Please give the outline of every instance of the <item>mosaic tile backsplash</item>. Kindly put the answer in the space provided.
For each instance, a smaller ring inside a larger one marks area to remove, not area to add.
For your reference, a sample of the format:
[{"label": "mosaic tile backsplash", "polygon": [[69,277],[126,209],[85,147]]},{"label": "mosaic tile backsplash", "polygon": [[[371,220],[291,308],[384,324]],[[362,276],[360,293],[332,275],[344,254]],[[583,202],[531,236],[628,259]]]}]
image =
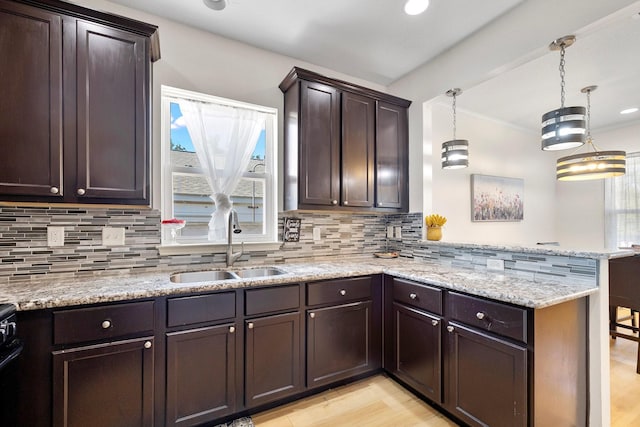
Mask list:
[{"label": "mosaic tile backsplash", "polygon": [[[160,243],[160,212],[155,210],[123,209],[37,207],[0,207],[0,284],[12,281],[36,280],[46,275],[59,277],[88,277],[119,272],[145,272],[159,270],[174,270],[205,264],[209,267],[225,267],[225,253],[160,256],[157,248]],[[302,219],[299,242],[286,242],[277,250],[252,252],[243,256],[235,265],[258,265],[282,263],[294,260],[308,261],[385,251],[399,251],[402,257],[429,260],[465,269],[485,269],[487,259],[495,258],[504,260],[505,273],[531,279],[547,279],[590,284],[597,283],[597,261],[588,259],[563,256],[537,255],[482,249],[434,245],[422,240],[422,213],[384,215],[362,214],[309,213],[281,214],[278,228],[281,233],[283,217],[295,216]],[[106,226],[125,228],[125,246],[106,247],[102,245],[102,228]],[[65,245],[61,247],[47,247],[47,226],[61,226],[65,228]],[[388,238],[386,233],[387,225],[401,227],[402,238]],[[315,243],[312,230],[315,226],[321,229],[322,239]]]}]

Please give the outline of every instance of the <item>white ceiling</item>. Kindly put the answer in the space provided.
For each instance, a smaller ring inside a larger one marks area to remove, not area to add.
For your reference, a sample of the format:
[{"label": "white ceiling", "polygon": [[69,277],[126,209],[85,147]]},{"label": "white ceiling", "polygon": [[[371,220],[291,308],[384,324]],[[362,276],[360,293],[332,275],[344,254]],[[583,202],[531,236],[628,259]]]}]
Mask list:
[{"label": "white ceiling", "polygon": [[[205,7],[201,0],[109,0],[117,3],[167,18],[226,37],[386,86],[455,45],[524,0],[431,0],[431,5],[423,15],[409,16],[402,11],[405,0],[230,0],[224,11],[214,11]],[[577,42],[566,50],[566,106],[586,104],[586,98],[579,89],[594,84],[600,86],[592,95],[592,129],[615,126],[640,120],[640,112],[624,116],[619,114],[622,109],[640,105],[640,0],[576,33]],[[539,133],[541,114],[560,107],[559,54],[541,46],[539,50],[530,54],[528,61],[506,72],[491,80],[472,88],[466,88],[457,101],[460,109],[515,125]],[[443,96],[436,101],[450,103],[450,99]]]},{"label": "white ceiling", "polygon": [[223,11],[213,11],[204,6],[202,0],[110,0],[113,2],[161,16],[226,37],[386,86],[461,41],[523,0],[433,0],[425,13],[417,16],[407,16],[403,10],[405,0],[231,0]]},{"label": "white ceiling", "polygon": [[[640,112],[621,116],[620,111],[630,107],[640,107],[640,1],[575,33],[577,42],[566,50],[566,106],[580,105],[586,106],[586,95],[580,92],[583,87],[594,85],[599,86],[591,95],[591,129],[620,126],[632,121],[640,121]],[[466,90],[459,96],[457,104],[460,109],[505,122],[539,133],[542,114],[560,107],[559,52],[543,48],[535,59],[500,75],[484,83]],[[447,98],[443,97],[439,101],[451,103]]]}]

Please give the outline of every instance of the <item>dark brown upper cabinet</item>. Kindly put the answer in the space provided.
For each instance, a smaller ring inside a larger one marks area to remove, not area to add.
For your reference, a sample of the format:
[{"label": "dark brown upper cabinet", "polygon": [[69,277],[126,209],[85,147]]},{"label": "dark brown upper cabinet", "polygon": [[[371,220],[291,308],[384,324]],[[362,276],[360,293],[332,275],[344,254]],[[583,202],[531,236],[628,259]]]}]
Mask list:
[{"label": "dark brown upper cabinet", "polygon": [[0,90],[5,96],[0,111],[0,143],[3,147],[3,155],[0,159],[0,200],[20,202],[51,202],[150,205],[150,145],[151,63],[159,58],[158,32],[155,26],[59,1],[0,0],[0,54],[9,60],[0,62]]},{"label": "dark brown upper cabinet", "polygon": [[408,212],[408,127],[407,110],[411,102],[394,96],[294,67],[279,86],[284,94],[285,123],[284,138],[284,210],[319,210]]}]

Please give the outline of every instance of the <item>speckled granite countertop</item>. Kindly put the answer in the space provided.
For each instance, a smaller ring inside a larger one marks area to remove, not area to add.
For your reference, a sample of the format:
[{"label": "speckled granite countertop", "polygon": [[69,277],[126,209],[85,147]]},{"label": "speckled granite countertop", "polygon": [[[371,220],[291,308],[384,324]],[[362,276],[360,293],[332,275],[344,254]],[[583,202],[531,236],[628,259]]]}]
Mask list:
[{"label": "speckled granite countertop", "polygon": [[422,243],[436,246],[458,248],[487,250],[488,251],[501,251],[522,253],[529,254],[535,254],[559,256],[566,256],[582,258],[601,259],[608,259],[632,256],[637,253],[631,248],[610,250],[604,248],[591,250],[570,248],[551,244],[543,244],[532,246],[502,245],[498,244],[462,243],[458,242],[436,241],[422,241]]},{"label": "speckled granite countertop", "polygon": [[[533,281],[493,272],[469,270],[448,267],[434,263],[404,259],[377,259],[370,256],[344,260],[283,264],[276,267],[286,272],[282,275],[260,278],[187,283],[174,283],[170,281],[168,272],[136,275],[112,275],[100,277],[50,280],[16,283],[0,286],[0,302],[15,304],[19,310],[29,310],[108,302],[171,295],[212,291],[227,289],[262,286],[384,273],[412,280],[532,308],[541,308],[592,294],[598,291],[597,286]],[[207,266],[199,266],[202,271]]]}]

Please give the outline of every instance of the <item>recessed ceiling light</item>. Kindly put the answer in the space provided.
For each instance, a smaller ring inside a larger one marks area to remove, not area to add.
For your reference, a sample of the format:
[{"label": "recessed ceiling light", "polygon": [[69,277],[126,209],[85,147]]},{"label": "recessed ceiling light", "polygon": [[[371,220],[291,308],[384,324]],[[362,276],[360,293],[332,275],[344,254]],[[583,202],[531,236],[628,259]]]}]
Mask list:
[{"label": "recessed ceiling light", "polygon": [[226,6],[226,0],[203,0],[204,4],[211,9],[216,10],[223,10]]},{"label": "recessed ceiling light", "polygon": [[639,109],[638,107],[634,107],[632,108],[625,109],[621,111],[620,110],[620,114],[630,114],[638,111]]},{"label": "recessed ceiling light", "polygon": [[417,15],[422,13],[428,8],[429,4],[429,0],[408,0],[405,4],[404,9],[405,13],[409,15]]}]

